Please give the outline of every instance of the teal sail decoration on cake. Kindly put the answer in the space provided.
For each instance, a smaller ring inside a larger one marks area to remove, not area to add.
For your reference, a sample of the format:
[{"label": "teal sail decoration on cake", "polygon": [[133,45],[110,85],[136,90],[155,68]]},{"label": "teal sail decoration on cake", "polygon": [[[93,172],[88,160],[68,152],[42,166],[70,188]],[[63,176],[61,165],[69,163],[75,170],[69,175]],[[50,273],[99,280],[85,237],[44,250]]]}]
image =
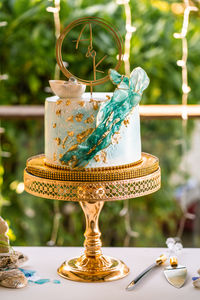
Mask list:
[{"label": "teal sail decoration on cake", "polygon": [[111,99],[101,104],[97,116],[96,127],[92,133],[88,136],[86,140],[79,144],[74,150],[68,151],[64,154],[60,160],[65,163],[71,163],[74,168],[80,168],[85,167],[92,158],[100,151],[106,148],[111,144],[112,138],[116,132],[118,132],[123,122],[128,116],[136,105],[138,105],[141,99],[143,91],[148,87],[149,83],[149,79],[145,71],[142,68],[138,67],[131,72],[130,79],[124,75],[120,75],[117,71],[113,69],[109,70],[109,75],[111,80],[117,87],[115,90]]}]

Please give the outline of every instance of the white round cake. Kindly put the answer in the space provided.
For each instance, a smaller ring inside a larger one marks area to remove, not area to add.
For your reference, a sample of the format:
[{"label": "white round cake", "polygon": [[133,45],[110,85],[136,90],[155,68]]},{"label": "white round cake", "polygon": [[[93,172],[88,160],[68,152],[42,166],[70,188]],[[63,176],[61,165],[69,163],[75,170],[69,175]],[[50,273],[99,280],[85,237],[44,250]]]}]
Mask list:
[{"label": "white round cake", "polygon": [[50,166],[54,167],[76,169],[100,168],[130,165],[141,162],[141,147],[140,126],[139,105],[144,89],[149,85],[149,79],[144,70],[140,68],[135,68],[132,72],[129,78],[120,74],[115,70],[110,70],[109,74],[111,81],[118,86],[113,93],[84,93],[85,86],[72,77],[67,81],[50,81],[51,88],[57,96],[47,98],[45,104],[45,163]]},{"label": "white round cake", "polygon": [[[90,93],[85,93],[81,98],[72,98],[62,99],[56,96],[47,98],[45,102],[45,150],[46,164],[53,166],[58,166],[63,167],[68,165],[59,160],[69,149],[83,141],[93,130],[96,126],[98,112],[103,102],[107,101],[112,97],[112,93],[93,93],[92,98]],[[139,104],[132,111],[128,117],[124,120],[119,132],[115,133],[109,146],[98,153],[89,161],[85,168],[108,167],[131,164],[140,161],[141,157],[140,117],[139,114]]]}]

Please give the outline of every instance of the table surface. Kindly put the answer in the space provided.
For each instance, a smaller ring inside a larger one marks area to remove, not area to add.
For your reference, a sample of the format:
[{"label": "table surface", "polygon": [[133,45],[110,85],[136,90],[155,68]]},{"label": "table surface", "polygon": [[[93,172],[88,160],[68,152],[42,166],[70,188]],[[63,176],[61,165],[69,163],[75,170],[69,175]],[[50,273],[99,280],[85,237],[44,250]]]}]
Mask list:
[{"label": "table surface", "polygon": [[[192,284],[192,277],[197,275],[197,271],[200,267],[200,249],[196,248],[187,248],[183,250],[179,258],[181,264],[186,266],[188,271],[186,283],[182,288],[178,289],[170,285],[166,280],[163,273],[163,266],[159,267],[153,270],[136,285],[132,291],[126,291],[125,288],[131,280],[154,261],[165,250],[161,248],[103,248],[103,254],[119,258],[125,262],[129,266],[130,270],[129,275],[122,279],[113,282],[97,283],[83,283],[71,281],[61,278],[56,272],[57,268],[64,260],[79,256],[84,252],[83,248],[77,247],[15,247],[15,250],[21,251],[30,258],[23,266],[23,268],[37,271],[37,275],[41,278],[49,278],[51,281],[42,285],[31,283],[26,287],[22,289],[11,289],[0,287],[0,299],[5,300],[30,300],[34,299],[38,300],[42,299],[53,300],[59,299],[72,300],[119,300],[133,299],[134,296],[136,300],[153,299],[182,299],[180,300],[189,299],[193,300],[200,299],[200,289],[195,289]],[[55,284],[51,282],[55,279],[59,279],[62,284]]]}]

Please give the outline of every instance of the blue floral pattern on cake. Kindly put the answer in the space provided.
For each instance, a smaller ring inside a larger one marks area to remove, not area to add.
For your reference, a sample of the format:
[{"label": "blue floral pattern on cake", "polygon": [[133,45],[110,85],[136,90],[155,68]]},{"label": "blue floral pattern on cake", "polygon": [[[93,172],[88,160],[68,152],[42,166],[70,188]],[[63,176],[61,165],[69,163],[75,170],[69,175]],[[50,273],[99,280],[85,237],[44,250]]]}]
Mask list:
[{"label": "blue floral pattern on cake", "polygon": [[115,70],[109,70],[109,75],[111,80],[117,87],[114,92],[112,98],[104,103],[102,103],[98,112],[96,122],[96,127],[92,133],[88,136],[86,140],[78,145],[75,150],[68,151],[64,154],[60,160],[66,163],[71,163],[72,168],[80,168],[85,167],[92,158],[100,151],[108,147],[111,143],[112,138],[115,133],[119,131],[121,126],[123,122],[128,116],[134,107],[139,104],[142,96],[143,91],[148,87],[149,83],[149,79],[145,71],[142,68],[138,67],[131,72],[130,79],[127,76],[121,75]]}]

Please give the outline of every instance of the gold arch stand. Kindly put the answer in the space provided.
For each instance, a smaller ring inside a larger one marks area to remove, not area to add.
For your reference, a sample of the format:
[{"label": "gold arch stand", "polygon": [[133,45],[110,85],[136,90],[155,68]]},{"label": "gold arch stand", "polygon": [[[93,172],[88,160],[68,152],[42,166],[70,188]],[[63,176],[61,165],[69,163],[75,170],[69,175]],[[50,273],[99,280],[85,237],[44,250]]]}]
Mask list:
[{"label": "gold arch stand", "polygon": [[58,274],[63,277],[70,280],[86,282],[99,282],[116,280],[124,277],[129,273],[129,269],[121,260],[103,255],[101,248],[102,243],[100,238],[101,234],[98,223],[100,213],[105,201],[109,201],[124,200],[146,195],[155,192],[160,188],[161,182],[161,175],[158,158],[146,153],[142,153],[142,160],[137,164],[109,168],[105,168],[77,170],[56,169],[45,165],[45,159],[44,155],[34,156],[27,161],[26,169],[24,171],[24,178],[25,190],[29,193],[39,197],[67,201],[78,201],[84,212],[86,221],[85,241],[84,244],[85,250],[84,254],[79,257],[64,262],[58,269]]}]

